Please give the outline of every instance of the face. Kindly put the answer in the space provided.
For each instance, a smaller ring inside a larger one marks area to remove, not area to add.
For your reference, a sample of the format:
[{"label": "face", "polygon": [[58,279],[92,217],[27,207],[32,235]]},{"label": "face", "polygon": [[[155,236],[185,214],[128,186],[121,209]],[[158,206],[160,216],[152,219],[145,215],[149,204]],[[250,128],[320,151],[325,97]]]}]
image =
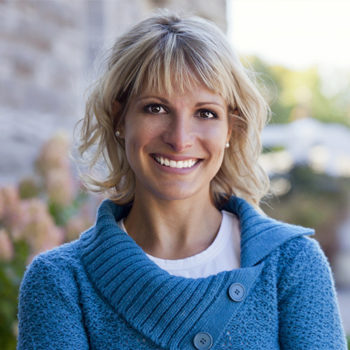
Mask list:
[{"label": "face", "polygon": [[230,135],[230,130],[227,111],[227,105],[221,96],[199,85],[184,93],[174,93],[170,95],[146,91],[132,99],[124,119],[123,134],[125,141],[126,156],[131,167],[135,174],[136,181],[135,196],[151,195],[163,200],[179,200],[193,197],[198,200],[208,200],[210,196],[210,183],[218,171],[222,163],[226,143]]}]

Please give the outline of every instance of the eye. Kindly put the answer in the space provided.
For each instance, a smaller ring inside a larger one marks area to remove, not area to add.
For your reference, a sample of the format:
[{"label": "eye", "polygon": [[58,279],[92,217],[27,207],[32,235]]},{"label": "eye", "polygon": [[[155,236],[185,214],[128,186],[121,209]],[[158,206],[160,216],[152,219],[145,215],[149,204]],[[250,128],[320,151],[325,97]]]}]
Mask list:
[{"label": "eye", "polygon": [[199,117],[205,119],[215,119],[217,118],[217,114],[211,111],[206,109],[201,109],[203,110],[199,110],[198,113]]},{"label": "eye", "polygon": [[160,104],[156,104],[152,103],[154,104],[149,104],[144,107],[144,111],[148,113],[155,114],[162,114],[167,112],[165,108],[161,105]]}]

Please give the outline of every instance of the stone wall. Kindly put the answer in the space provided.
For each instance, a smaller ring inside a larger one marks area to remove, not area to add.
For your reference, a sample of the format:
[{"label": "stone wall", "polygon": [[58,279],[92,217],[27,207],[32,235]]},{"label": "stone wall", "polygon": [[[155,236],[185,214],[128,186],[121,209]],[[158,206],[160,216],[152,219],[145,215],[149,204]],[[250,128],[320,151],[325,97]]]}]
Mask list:
[{"label": "stone wall", "polygon": [[82,70],[82,63],[84,59],[81,3],[69,0],[29,1],[16,0],[14,1],[0,1],[0,157],[1,161],[0,166],[1,182],[11,182],[23,175],[31,172],[33,159],[40,145],[58,129],[70,128],[78,112],[78,100]]},{"label": "stone wall", "polygon": [[40,146],[53,134],[60,130],[65,130],[70,136],[77,120],[82,116],[84,104],[84,90],[94,75],[94,63],[101,51],[111,45],[112,41],[130,26],[145,17],[157,7],[165,7],[185,13],[194,13],[213,20],[222,28],[226,29],[226,11],[225,0],[217,0],[208,2],[179,0],[70,0],[0,0],[0,184],[14,183],[24,176],[32,174],[33,162]]}]

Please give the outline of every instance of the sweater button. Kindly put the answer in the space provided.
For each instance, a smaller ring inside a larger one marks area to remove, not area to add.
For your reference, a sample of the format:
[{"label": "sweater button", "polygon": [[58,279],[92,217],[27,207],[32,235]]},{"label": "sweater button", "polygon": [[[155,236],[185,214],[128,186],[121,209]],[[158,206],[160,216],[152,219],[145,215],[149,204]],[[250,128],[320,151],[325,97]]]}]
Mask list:
[{"label": "sweater button", "polygon": [[230,297],[232,301],[239,302],[243,300],[245,295],[245,289],[243,285],[239,283],[235,283],[231,284],[228,290],[229,297]]},{"label": "sweater button", "polygon": [[193,340],[193,343],[196,349],[201,350],[207,350],[211,348],[213,344],[213,340],[211,335],[208,333],[204,332],[200,332],[196,334]]}]

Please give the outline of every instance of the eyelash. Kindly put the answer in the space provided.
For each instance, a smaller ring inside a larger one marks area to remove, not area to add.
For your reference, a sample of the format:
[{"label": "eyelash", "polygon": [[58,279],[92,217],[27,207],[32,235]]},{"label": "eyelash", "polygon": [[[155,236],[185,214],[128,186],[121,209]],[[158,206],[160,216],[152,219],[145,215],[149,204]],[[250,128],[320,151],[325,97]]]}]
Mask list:
[{"label": "eyelash", "polygon": [[205,113],[209,113],[213,116],[211,117],[208,118],[208,117],[202,119],[217,119],[218,117],[216,113],[210,110],[206,109],[202,109],[198,111],[200,113],[198,114]]},{"label": "eyelash", "polygon": [[[143,108],[144,112],[152,114],[160,114],[168,111],[163,105],[155,103],[150,103],[152,104],[148,104]],[[160,107],[165,112],[157,112],[159,113],[155,112],[152,112],[151,108],[153,107]]]},{"label": "eyelash", "polygon": [[[164,106],[160,104],[154,103],[150,103],[152,104],[148,104],[143,108],[144,112],[149,113],[155,115],[159,114],[168,113],[168,109]],[[206,120],[213,119],[217,119],[218,117],[218,115],[214,112],[208,109],[201,109],[196,112],[196,114],[202,119],[208,119]],[[164,111],[161,112],[155,112],[150,109],[154,107],[158,107]],[[213,115],[210,117],[204,117],[200,116],[204,113],[207,113]]]}]

